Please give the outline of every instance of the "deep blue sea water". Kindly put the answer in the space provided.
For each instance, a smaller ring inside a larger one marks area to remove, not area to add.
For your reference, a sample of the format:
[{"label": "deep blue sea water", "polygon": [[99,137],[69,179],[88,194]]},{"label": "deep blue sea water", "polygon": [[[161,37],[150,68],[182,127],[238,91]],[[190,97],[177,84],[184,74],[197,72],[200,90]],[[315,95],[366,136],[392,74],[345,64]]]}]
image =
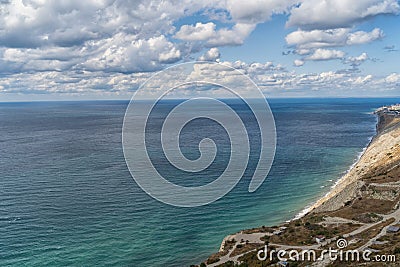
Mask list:
[{"label": "deep blue sea water", "polygon": [[[0,103],[0,266],[133,266],[137,267],[186,266],[200,262],[218,249],[221,241],[226,235],[246,228],[275,224],[292,218],[308,205],[326,193],[339,177],[349,168],[375,132],[376,117],[371,113],[374,108],[400,101],[396,99],[271,99],[270,104],[276,121],[278,140],[276,157],[268,178],[256,193],[247,193],[248,185],[257,157],[257,137],[251,142],[252,153],[248,171],[235,189],[222,199],[209,205],[196,208],[177,208],[160,203],[144,193],[132,179],[125,163],[121,143],[121,130],[127,101]],[[197,149],[191,144],[200,138],[208,135],[223,139],[220,128],[200,120],[197,125],[187,129],[182,142],[188,156],[196,157]],[[220,172],[226,162],[226,157],[222,153],[207,177],[211,179]],[[232,106],[244,119],[248,118],[251,130],[251,118],[246,107],[232,101]],[[160,159],[161,172],[168,173],[173,181],[179,183],[176,173]],[[159,118],[177,102],[164,102],[154,118]],[[154,129],[158,126],[155,120]]]}]

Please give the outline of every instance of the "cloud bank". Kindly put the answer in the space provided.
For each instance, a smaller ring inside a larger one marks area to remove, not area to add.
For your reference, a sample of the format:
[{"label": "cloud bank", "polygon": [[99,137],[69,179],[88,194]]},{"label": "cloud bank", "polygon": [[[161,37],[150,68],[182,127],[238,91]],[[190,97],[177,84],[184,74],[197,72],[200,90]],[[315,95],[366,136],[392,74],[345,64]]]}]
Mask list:
[{"label": "cloud bank", "polygon": [[[272,20],[275,15],[286,16],[287,35],[285,41],[296,57],[292,65],[299,70],[310,61],[329,61],[336,60],[355,69],[370,59],[367,53],[349,55],[342,50],[346,47],[357,46],[382,40],[386,35],[379,26],[368,30],[360,30],[358,26],[376,16],[389,15],[398,15],[400,11],[399,3],[394,0],[362,0],[358,1],[342,0],[251,0],[247,1],[231,0],[206,1],[140,0],[131,1],[115,0],[60,1],[42,0],[2,0],[0,4],[0,93],[42,94],[47,93],[83,94],[87,92],[113,94],[129,94],[152,73],[173,64],[189,60],[216,61],[239,68],[260,83],[266,94],[298,89],[335,88],[339,86],[351,88],[367,86],[373,90],[383,87],[392,90],[399,84],[396,72],[383,77],[336,71],[316,73],[295,73],[277,63],[267,62],[250,63],[222,61],[222,48],[243,45],[259,24]],[[189,24],[187,19],[199,17],[203,19]],[[385,50],[396,51],[394,46]]]}]

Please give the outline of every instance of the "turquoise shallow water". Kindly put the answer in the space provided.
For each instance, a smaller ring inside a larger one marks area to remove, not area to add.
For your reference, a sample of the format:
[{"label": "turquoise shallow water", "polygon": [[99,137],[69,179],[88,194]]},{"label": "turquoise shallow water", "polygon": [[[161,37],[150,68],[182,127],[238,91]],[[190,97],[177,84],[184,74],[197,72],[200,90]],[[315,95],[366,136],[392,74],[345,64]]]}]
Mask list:
[{"label": "turquoise shallow water", "polygon": [[[256,193],[247,193],[248,184],[257,158],[257,138],[252,144],[253,149],[248,170],[238,186],[224,198],[212,204],[197,208],[178,208],[165,205],[152,199],[139,188],[130,176],[124,160],[121,144],[121,127],[127,102],[115,101],[21,103],[0,103],[0,266],[188,266],[205,259],[207,255],[217,250],[223,237],[244,228],[275,224],[292,218],[306,206],[325,194],[334,183],[350,166],[375,132],[376,117],[370,113],[374,108],[399,101],[395,99],[276,99],[270,101],[277,125],[278,141],[277,154],[269,176]],[[192,138],[207,135],[221,136],[218,128],[202,122],[195,128],[195,135],[189,127],[186,134],[187,152],[195,156],[197,152],[190,146]],[[211,179],[220,172],[226,162],[226,155],[221,154],[206,179]],[[248,121],[250,132],[253,128],[248,111],[238,103],[230,103]],[[179,180],[180,175],[160,160],[159,165],[162,171]],[[177,102],[165,102],[156,117],[160,117]]]}]

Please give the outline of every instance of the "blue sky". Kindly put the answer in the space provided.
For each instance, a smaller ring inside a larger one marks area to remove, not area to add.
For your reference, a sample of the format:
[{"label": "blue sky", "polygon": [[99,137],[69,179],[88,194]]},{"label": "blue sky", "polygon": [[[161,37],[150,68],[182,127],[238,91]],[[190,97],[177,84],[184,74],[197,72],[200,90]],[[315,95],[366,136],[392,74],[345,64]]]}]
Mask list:
[{"label": "blue sky", "polygon": [[0,101],[22,100],[81,99],[129,99],[138,87],[155,72],[182,62],[197,60],[216,62],[240,69],[256,82],[267,97],[313,97],[400,96],[400,71],[398,65],[400,61],[400,38],[398,30],[400,26],[400,6],[397,0],[324,0],[258,0],[240,1],[236,0],[206,1],[139,0],[131,1],[114,0],[62,1],[30,0],[0,0]]}]

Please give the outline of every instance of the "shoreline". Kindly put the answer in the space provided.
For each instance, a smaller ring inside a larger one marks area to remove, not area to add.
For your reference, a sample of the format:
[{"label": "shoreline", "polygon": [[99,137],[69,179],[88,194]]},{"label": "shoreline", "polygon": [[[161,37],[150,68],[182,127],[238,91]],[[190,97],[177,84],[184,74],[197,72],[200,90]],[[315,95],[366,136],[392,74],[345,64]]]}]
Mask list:
[{"label": "shoreline", "polygon": [[[258,266],[257,253],[253,252],[267,242],[282,248],[293,246],[303,246],[320,247],[322,243],[318,241],[319,236],[326,239],[328,243],[342,236],[355,236],[352,243],[365,239],[368,245],[374,244],[374,239],[367,234],[360,237],[360,233],[370,233],[368,229],[378,225],[400,227],[400,180],[397,179],[400,175],[400,105],[387,108],[382,108],[375,111],[376,119],[376,125],[375,134],[369,138],[369,142],[358,154],[353,164],[340,177],[326,194],[303,209],[291,219],[273,226],[265,226],[249,229],[244,229],[239,232],[227,236],[223,239],[218,253],[211,255],[206,262],[209,267],[219,267],[223,264],[230,261],[236,264],[242,262],[251,263],[247,266]],[[385,228],[381,228],[381,236],[386,235]]]},{"label": "shoreline", "polygon": [[[351,178],[348,175],[357,165],[365,154],[375,138],[380,134],[376,131],[374,135],[369,138],[369,142],[367,144],[358,155],[355,161],[331,187],[329,191],[323,196],[318,199],[307,206],[293,218],[286,222],[289,222],[300,219],[306,216],[313,211],[331,199],[343,190],[348,184],[344,184],[347,177]],[[378,120],[375,124],[378,125]]]},{"label": "shoreline", "polygon": [[377,127],[379,124],[379,115],[373,112],[369,114],[374,114],[376,119],[375,123],[376,127],[375,134],[369,138],[368,142],[361,152],[359,152],[354,162],[340,177],[331,187],[329,191],[326,194],[309,204],[291,219],[285,222],[289,222],[300,219],[306,216],[314,210],[321,206],[327,201],[343,190],[347,185],[345,185],[340,188],[338,188],[343,181],[351,171],[355,168],[362,158],[376,137],[378,137],[380,133],[378,132]]}]

